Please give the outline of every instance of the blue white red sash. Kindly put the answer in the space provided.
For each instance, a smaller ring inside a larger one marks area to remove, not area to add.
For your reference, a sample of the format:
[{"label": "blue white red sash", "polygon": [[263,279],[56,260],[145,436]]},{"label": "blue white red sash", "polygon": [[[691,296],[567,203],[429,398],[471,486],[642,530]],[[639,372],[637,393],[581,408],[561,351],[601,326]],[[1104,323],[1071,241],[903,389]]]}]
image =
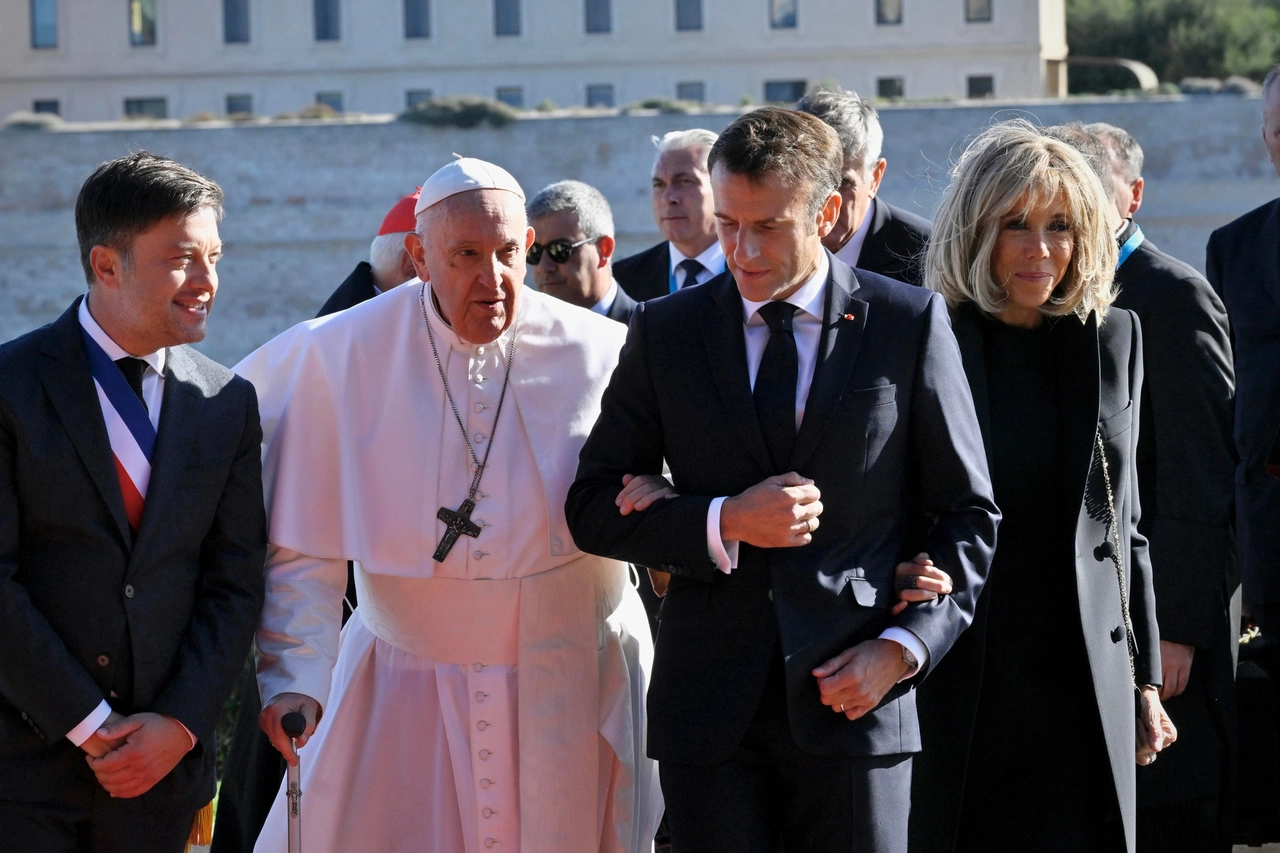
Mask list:
[{"label": "blue white red sash", "polygon": [[105,421],[128,520],[136,532],[141,520],[151,473],[151,462],[156,440],[156,432],[141,401],[123,374],[97,342],[82,329],[91,372]]}]

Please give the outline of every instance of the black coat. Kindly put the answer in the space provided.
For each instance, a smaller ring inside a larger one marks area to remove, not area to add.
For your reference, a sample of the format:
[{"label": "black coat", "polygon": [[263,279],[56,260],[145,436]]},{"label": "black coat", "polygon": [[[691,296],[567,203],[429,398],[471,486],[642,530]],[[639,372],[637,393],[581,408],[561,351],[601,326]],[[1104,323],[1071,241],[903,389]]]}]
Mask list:
[{"label": "black coat", "polygon": [[615,300],[609,311],[604,315],[611,319],[620,322],[625,325],[629,323],[638,303],[619,286]]},{"label": "black coat", "polygon": [[[1160,251],[1150,240],[1143,242],[1116,272],[1117,306],[1134,311],[1142,322],[1145,377],[1142,395],[1136,471],[1144,510],[1140,526],[1149,543],[1161,639],[1195,647],[1192,683],[1183,695],[1169,699],[1165,706],[1180,733],[1178,745],[1153,766],[1138,768],[1140,806],[1218,795],[1227,773],[1227,746],[1234,741],[1233,647],[1236,633],[1229,615],[1233,596],[1239,585],[1232,520],[1235,456],[1232,436],[1234,375],[1226,311],[1207,281],[1188,265]],[[1119,237],[1122,244],[1135,232],[1131,223]]]},{"label": "black coat", "polygon": [[924,252],[932,232],[932,224],[925,219],[874,197],[867,215],[871,217],[871,223],[858,259],[857,267],[917,286],[922,285],[924,274],[923,266]]},{"label": "black coat", "polygon": [[635,301],[640,302],[666,295],[670,292],[671,261],[668,240],[662,242],[641,252],[615,262],[613,266],[613,275],[620,285]]},{"label": "black coat", "polygon": [[[1139,528],[1140,512],[1136,465],[1143,366],[1139,323],[1132,313],[1113,309],[1100,328],[1093,313],[1086,324],[1071,316],[1059,319],[1054,327],[1061,401],[1064,505],[1079,507],[1075,537],[1075,562],[1081,624],[1129,851],[1135,848],[1135,701],[1116,571],[1095,549],[1108,539],[1105,512],[1092,512],[1106,501],[1101,475],[1094,464],[1096,431],[1101,433],[1106,447],[1124,553],[1130,611],[1138,647],[1137,683],[1160,683],[1159,636],[1147,543]],[[985,608],[979,607],[977,620],[920,690],[920,715],[924,750],[915,762],[912,800],[923,805],[911,811],[911,849],[923,853],[945,853],[953,849],[963,798],[969,745],[977,712],[984,655]],[[966,303],[953,313],[953,325],[983,434],[990,435],[989,408],[981,317],[973,303]],[[1035,771],[1052,773],[1051,766]]]},{"label": "black coat", "polygon": [[[756,417],[748,380],[741,297],[731,274],[638,307],[566,503],[568,524],[578,546],[585,551],[667,571],[674,575],[663,603],[649,697],[648,753],[659,760],[706,766],[726,758],[740,741],[757,707],[776,646],[782,647],[793,738],[807,752],[845,757],[910,753],[919,749],[914,686],[925,672],[895,687],[876,710],[852,723],[821,704],[813,667],[892,624],[914,632],[929,651],[930,664],[938,661],[968,624],[992,554],[997,518],[968,387],[940,296],[869,273],[857,273],[831,256],[822,339],[806,412],[787,468],[815,480],[823,495],[822,524],[804,548],[763,549],[741,544],[738,569],[723,575],[709,557],[705,523],[714,497],[736,494],[776,473]],[[936,520],[927,537],[929,552],[955,579],[956,594],[889,616],[908,507],[903,482],[917,484],[922,507]],[[623,473],[660,473],[666,460],[679,496],[629,516],[620,516],[614,503]]]},{"label": "black coat", "polygon": [[1234,435],[1238,459],[1236,474],[1236,518],[1241,576],[1245,601],[1253,606],[1265,629],[1280,630],[1280,482],[1265,473],[1265,460],[1280,428],[1280,250],[1280,198],[1264,205],[1213,232],[1207,246],[1206,277],[1224,303],[1231,325],[1236,384]]},{"label": "black coat", "polygon": [[374,283],[371,265],[366,261],[360,261],[352,272],[328,298],[316,316],[320,317],[347,309],[376,296],[379,292]]},{"label": "black coat", "polygon": [[[78,322],[79,298],[56,322],[0,346],[0,690],[0,799],[23,802],[53,801],[88,771],[82,751],[64,737],[105,699],[120,713],[154,712],[178,719],[199,742],[143,799],[149,810],[192,815],[214,796],[215,724],[243,666],[262,608],[266,536],[260,461],[261,436],[255,391],[249,383],[184,345],[167,349],[163,403],[144,513],[136,535],[128,523],[107,432]],[[26,850],[21,839],[6,838],[3,845]]]}]

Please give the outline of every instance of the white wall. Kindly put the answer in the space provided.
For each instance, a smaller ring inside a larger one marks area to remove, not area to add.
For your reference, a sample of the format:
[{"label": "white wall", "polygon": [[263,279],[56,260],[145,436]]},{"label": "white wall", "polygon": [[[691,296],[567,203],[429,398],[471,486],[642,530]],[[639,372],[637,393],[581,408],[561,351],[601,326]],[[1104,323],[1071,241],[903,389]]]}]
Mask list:
[{"label": "white wall", "polygon": [[[651,218],[648,185],[653,153],[650,137],[683,127],[724,128],[731,114],[528,119],[499,130],[435,129],[395,122],[325,125],[153,129],[126,125],[88,131],[0,132],[0,341],[55,318],[84,287],[75,241],[73,207],[80,184],[98,162],[141,148],[171,156],[218,180],[227,192],[227,214],[221,228],[226,245],[221,288],[204,351],[229,364],[292,323],[308,318],[361,258],[388,207],[456,153],[490,159],[512,170],[530,195],[552,181],[574,177],[597,187],[611,200],[623,255],[658,240]],[[1129,129],[1146,148],[1147,198],[1139,217],[1150,240],[1196,267],[1203,267],[1203,245],[1212,229],[1277,195],[1278,183],[1259,140],[1259,100],[1216,95],[1208,98],[1137,100],[1075,99],[999,109],[990,105],[890,108],[881,111],[888,171],[881,194],[892,203],[929,216],[947,182],[947,169],[968,139],[993,119],[1022,113],[1050,124],[1072,118],[1113,123]]]}]

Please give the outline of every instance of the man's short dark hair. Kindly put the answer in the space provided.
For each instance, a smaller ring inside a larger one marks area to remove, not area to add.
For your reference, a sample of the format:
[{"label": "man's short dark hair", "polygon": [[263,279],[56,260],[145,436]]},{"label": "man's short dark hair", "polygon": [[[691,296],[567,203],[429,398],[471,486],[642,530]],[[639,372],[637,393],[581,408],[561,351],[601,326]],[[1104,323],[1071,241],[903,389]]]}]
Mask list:
[{"label": "man's short dark hair", "polygon": [[1102,141],[1085,127],[1078,119],[1069,122],[1045,128],[1043,132],[1047,136],[1058,140],[1072,147],[1082,154],[1093,172],[1098,176],[1107,199],[1114,200],[1115,192],[1110,155]]},{"label": "man's short dark hair", "polygon": [[96,245],[106,245],[120,252],[127,260],[131,243],[136,236],[162,220],[175,215],[185,215],[204,207],[212,208],[220,221],[223,214],[224,192],[215,182],[172,160],[143,151],[99,165],[81,187],[75,206],[75,221],[82,265],[88,282],[94,284],[95,276],[90,263],[90,252]]},{"label": "man's short dark hair", "polygon": [[1103,122],[1097,122],[1086,125],[1086,129],[1102,140],[1105,145],[1109,140],[1118,156],[1126,181],[1132,183],[1141,177],[1144,160],[1144,152],[1137,140],[1122,128]]},{"label": "man's short dark hair", "polygon": [[811,189],[808,207],[810,217],[815,216],[827,198],[840,185],[844,156],[839,137],[831,127],[812,115],[783,108],[765,107],[743,114],[721,133],[708,155],[708,171],[712,173],[717,165],[732,174],[742,175],[759,182],[768,173],[776,174],[786,185],[799,187],[807,184]]}]

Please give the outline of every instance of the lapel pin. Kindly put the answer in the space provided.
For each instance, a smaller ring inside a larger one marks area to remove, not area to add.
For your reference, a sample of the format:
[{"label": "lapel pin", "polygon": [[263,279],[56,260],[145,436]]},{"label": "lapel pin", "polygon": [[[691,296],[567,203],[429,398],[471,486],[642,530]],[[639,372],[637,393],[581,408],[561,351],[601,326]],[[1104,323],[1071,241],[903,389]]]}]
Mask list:
[{"label": "lapel pin", "polygon": [[855,318],[852,313],[845,313],[842,318],[847,321],[853,321]]}]

